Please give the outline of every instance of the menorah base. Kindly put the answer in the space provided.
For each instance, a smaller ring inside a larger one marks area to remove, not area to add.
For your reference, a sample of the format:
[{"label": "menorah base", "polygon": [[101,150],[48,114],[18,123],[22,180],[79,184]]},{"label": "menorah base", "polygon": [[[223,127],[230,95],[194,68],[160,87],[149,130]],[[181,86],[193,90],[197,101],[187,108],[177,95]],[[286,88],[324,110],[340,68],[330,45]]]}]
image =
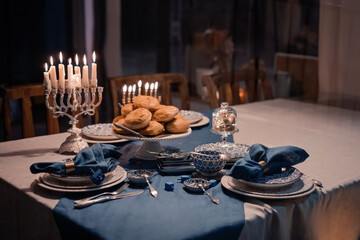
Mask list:
[{"label": "menorah base", "polygon": [[83,140],[79,134],[81,132],[80,129],[76,128],[74,128],[68,130],[71,134],[70,136],[66,138],[66,139],[61,145],[59,151],[59,153],[77,153],[81,151],[83,149],[89,146],[88,143]]}]

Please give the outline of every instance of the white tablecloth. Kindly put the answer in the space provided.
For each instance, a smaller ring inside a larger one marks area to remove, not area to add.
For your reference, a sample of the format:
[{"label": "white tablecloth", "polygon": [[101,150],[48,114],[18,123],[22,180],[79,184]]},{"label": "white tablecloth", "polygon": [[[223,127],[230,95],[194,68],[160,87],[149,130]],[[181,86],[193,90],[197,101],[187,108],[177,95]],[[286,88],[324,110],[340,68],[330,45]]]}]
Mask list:
[{"label": "white tablecloth", "polygon": [[[274,100],[237,106],[239,133],[234,136],[235,142],[248,144],[261,143],[270,147],[285,145],[294,145],[305,149],[311,156],[304,162],[297,166],[305,174],[322,182],[324,186],[323,192],[314,192],[308,197],[293,200],[265,201],[244,197],[246,222],[240,238],[245,239],[358,239],[360,231],[360,159],[360,112],[286,100]],[[0,206],[2,210],[0,217],[0,238],[13,239],[59,239],[60,235],[53,218],[52,211],[62,195],[47,192],[34,187],[34,181],[38,176],[30,173],[29,168],[32,163],[43,161],[55,161],[68,157],[55,152],[68,135],[68,133],[51,135],[0,143]]]}]

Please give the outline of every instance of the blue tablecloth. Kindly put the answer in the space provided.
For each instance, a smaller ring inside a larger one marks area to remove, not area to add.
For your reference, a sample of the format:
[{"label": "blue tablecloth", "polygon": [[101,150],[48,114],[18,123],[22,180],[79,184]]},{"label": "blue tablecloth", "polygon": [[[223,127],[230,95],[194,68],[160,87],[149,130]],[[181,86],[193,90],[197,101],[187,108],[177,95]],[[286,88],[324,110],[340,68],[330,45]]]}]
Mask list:
[{"label": "blue tablecloth", "polygon": [[[131,186],[123,192],[130,192],[140,188],[145,190],[141,195],[94,205],[83,209],[74,209],[73,204],[74,200],[85,196],[69,195],[60,199],[54,210],[54,216],[63,239],[193,239],[237,239],[240,235],[244,222],[244,207],[240,197],[222,188],[221,184],[209,189],[209,193],[220,199],[220,205],[214,204],[205,194],[188,192],[180,181],[178,176],[163,176],[156,172],[152,180],[152,184],[159,194],[157,198],[151,196],[147,187]],[[195,129],[189,137],[161,142],[163,146],[167,145],[191,151],[197,145],[210,142],[216,142],[221,139],[219,135],[212,134],[209,130],[212,123],[204,127]],[[149,164],[149,161],[141,161],[130,157],[126,153],[132,154],[134,143],[130,143],[120,149],[124,152],[121,163],[125,169],[140,168],[144,165]],[[172,181],[175,185],[174,191],[166,191],[164,188],[167,181]],[[212,111],[205,111],[205,115],[210,117]],[[128,159],[126,163],[124,157]],[[232,141],[231,137],[227,140]]]}]

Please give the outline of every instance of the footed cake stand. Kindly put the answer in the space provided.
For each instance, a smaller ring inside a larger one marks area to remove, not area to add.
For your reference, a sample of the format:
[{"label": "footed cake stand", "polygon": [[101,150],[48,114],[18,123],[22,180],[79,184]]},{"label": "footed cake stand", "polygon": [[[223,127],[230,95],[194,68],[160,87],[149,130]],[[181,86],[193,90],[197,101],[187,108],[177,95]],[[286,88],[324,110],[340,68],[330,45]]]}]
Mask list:
[{"label": "footed cake stand", "polygon": [[119,137],[117,138],[132,140],[139,141],[143,141],[143,143],[141,147],[136,151],[135,156],[136,157],[143,160],[157,160],[158,152],[160,152],[164,150],[165,149],[161,146],[160,141],[166,140],[170,140],[185,137],[191,134],[192,131],[190,127],[185,133],[175,134],[165,133],[167,134],[161,134],[157,136],[151,137],[145,137],[145,138],[128,135],[123,135],[117,134],[113,132],[114,136]]}]

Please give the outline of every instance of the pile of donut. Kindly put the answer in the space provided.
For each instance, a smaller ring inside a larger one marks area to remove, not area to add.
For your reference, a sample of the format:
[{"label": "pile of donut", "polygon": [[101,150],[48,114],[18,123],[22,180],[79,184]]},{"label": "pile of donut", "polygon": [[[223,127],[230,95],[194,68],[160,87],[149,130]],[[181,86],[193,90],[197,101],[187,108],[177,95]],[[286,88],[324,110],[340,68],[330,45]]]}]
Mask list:
[{"label": "pile of donut", "polygon": [[[189,129],[190,123],[186,120],[183,117],[179,112],[178,108],[174,106],[161,105],[158,99],[151,96],[139,95],[133,99],[133,103],[125,104],[121,109],[121,115],[113,119],[114,122],[136,131],[145,136],[156,136],[166,131],[170,133],[184,133]],[[112,128],[115,133],[123,135],[128,135],[129,133],[125,130],[118,128],[113,124]]]}]

